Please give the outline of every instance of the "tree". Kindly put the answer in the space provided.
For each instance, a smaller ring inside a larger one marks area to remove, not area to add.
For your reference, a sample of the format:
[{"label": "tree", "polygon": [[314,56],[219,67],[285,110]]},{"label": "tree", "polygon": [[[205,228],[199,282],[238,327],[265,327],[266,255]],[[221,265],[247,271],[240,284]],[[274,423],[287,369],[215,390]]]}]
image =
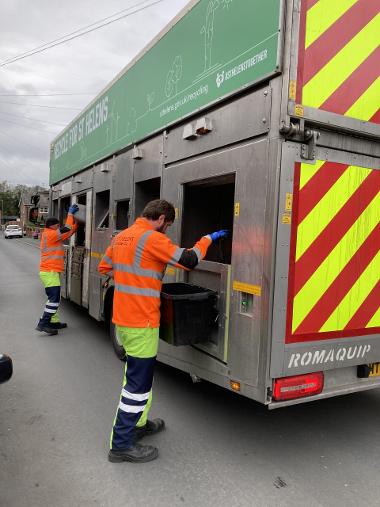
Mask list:
[{"label": "tree", "polygon": [[34,193],[39,191],[40,187],[29,187],[25,185],[18,185],[14,186],[10,185],[7,181],[2,181],[0,184],[0,208],[3,212],[4,216],[19,216],[19,204],[21,195],[23,192]]}]

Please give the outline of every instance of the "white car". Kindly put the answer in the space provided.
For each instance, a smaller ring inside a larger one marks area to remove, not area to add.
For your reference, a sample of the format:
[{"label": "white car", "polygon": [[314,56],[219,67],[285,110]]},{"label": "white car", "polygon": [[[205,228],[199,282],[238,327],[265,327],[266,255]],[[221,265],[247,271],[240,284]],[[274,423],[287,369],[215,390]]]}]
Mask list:
[{"label": "white car", "polygon": [[21,228],[17,225],[9,225],[5,228],[4,235],[5,239],[16,237],[22,238],[23,236],[23,232]]}]

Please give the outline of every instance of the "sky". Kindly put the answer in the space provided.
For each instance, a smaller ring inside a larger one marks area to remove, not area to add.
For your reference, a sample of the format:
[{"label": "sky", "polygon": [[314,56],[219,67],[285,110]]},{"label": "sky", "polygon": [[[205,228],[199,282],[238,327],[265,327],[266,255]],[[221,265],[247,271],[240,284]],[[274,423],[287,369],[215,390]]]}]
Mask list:
[{"label": "sky", "polygon": [[[17,184],[48,186],[50,143],[63,128],[147,45],[188,2],[187,0],[74,0],[62,2],[55,0],[2,0],[0,23],[0,181]],[[2,65],[8,60],[110,16],[130,8],[129,16],[66,43],[9,64]],[[131,12],[143,8],[141,12],[135,14]]]}]

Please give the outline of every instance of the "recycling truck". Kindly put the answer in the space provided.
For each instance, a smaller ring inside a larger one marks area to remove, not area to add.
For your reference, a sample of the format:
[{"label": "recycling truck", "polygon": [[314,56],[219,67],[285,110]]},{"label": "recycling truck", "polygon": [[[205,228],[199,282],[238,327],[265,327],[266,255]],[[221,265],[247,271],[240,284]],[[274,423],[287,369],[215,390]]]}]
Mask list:
[{"label": "recycling truck", "polygon": [[113,283],[98,274],[97,266],[113,236],[133,223],[149,200],[163,198],[173,203],[177,217],[168,234],[174,242],[190,248],[199,237],[213,230],[230,229],[229,239],[211,246],[205,259],[190,273],[168,265],[162,287],[181,288],[166,294],[162,340],[159,349],[159,361],[191,374],[193,380],[203,379],[274,408],[380,387],[380,0],[194,0],[52,141],[50,162],[51,212],[63,220],[69,204],[78,203],[85,212],[79,231],[66,246],[66,261],[62,288],[64,297],[87,309],[93,318],[107,322],[116,352],[123,354],[112,324]]}]

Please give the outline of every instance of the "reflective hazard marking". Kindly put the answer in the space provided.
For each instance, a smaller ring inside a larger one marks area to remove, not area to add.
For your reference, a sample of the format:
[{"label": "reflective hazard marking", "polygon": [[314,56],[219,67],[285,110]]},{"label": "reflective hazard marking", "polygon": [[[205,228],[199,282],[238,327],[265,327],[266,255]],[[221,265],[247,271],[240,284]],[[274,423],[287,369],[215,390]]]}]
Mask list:
[{"label": "reflective hazard marking", "polygon": [[300,38],[299,59],[301,67],[299,71],[300,82],[297,83],[297,102],[305,106],[316,108],[362,120],[380,123],[380,110],[378,97],[380,93],[380,2],[376,0],[341,0],[337,1],[325,0],[302,0],[301,25],[305,36]]},{"label": "reflective hazard marking", "polygon": [[249,283],[240,282],[235,280],[234,282],[233,280],[233,290],[247,293],[252,294],[257,296],[261,296],[261,286],[248,284]]},{"label": "reflective hazard marking", "polygon": [[380,321],[380,170],[326,161],[318,161],[312,169],[309,164],[296,164],[295,189],[299,185],[295,215],[298,221],[292,225],[291,265],[289,281],[289,301],[287,327],[287,342],[318,340],[330,337],[366,334],[379,331]]}]

